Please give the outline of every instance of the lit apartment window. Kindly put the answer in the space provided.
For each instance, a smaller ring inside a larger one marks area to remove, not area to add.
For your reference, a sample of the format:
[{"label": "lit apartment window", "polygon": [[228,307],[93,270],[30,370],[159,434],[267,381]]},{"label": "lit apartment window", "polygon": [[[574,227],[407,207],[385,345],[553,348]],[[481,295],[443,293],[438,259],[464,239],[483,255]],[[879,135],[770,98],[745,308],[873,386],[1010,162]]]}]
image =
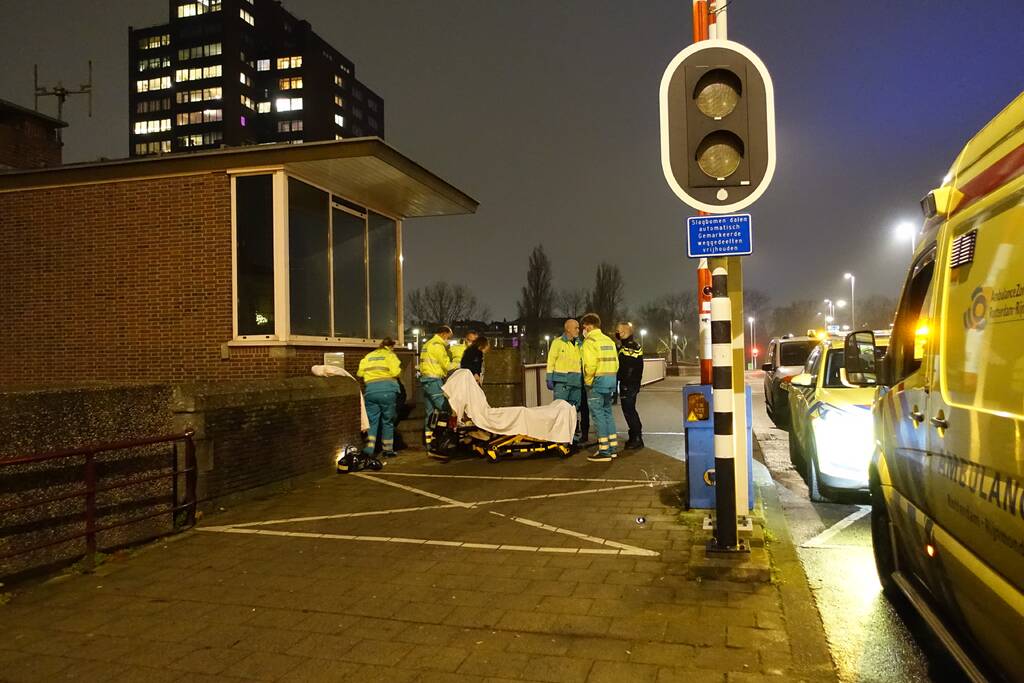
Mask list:
[{"label": "lit apartment window", "polygon": [[222,87],[213,87],[186,91],[177,92],[176,99],[179,104],[194,102],[213,100],[220,100],[222,97]]},{"label": "lit apartment window", "polygon": [[336,74],[334,77],[334,79],[336,86],[341,87],[344,85],[344,81],[342,77],[341,76]]},{"label": "lit apartment window", "polygon": [[195,16],[212,12],[216,12],[221,10],[222,0],[195,0],[194,2],[190,2],[179,5],[177,13],[178,18],[182,18]]},{"label": "lit apartment window", "polygon": [[254,26],[254,19],[253,15],[244,9],[240,9],[240,18],[244,21],[251,26]]},{"label": "lit apartment window", "polygon": [[280,89],[284,90],[303,89],[303,77],[292,77],[290,78],[283,78],[279,79],[279,85]]},{"label": "lit apartment window", "polygon": [[137,81],[137,92],[145,92],[170,88],[171,86],[171,78],[167,76],[150,79],[146,79]]},{"label": "lit apartment window", "polygon": [[241,71],[239,75],[239,80],[241,84],[251,87],[252,85],[252,79],[248,75]]},{"label": "lit apartment window", "polygon": [[171,108],[171,101],[169,97],[156,100],[148,100],[137,102],[137,113],[148,113],[166,110]]},{"label": "lit apartment window", "polygon": [[198,147],[216,144],[222,141],[223,137],[221,132],[217,131],[200,134],[192,134],[178,137],[178,142],[181,147]]},{"label": "lit apartment window", "polygon": [[301,110],[303,109],[303,98],[278,98],[275,102],[276,111],[281,112]]},{"label": "lit apartment window", "polygon": [[153,49],[169,45],[170,43],[170,36],[166,34],[162,35],[154,36],[140,39],[138,45],[141,50]]},{"label": "lit apartment window", "polygon": [[139,143],[135,144],[135,151],[136,155],[141,155],[161,153],[169,153],[171,150],[171,140],[157,140],[159,141],[154,141]]},{"label": "lit apartment window", "polygon": [[270,71],[270,59],[261,59],[257,61],[257,71]]},{"label": "lit apartment window", "polygon": [[294,132],[303,130],[303,121],[297,119],[295,120],[286,120],[278,122],[278,132]]},{"label": "lit apartment window", "polygon": [[177,125],[181,126],[188,125],[192,125],[204,123],[217,122],[222,120],[222,109],[209,109],[207,110],[178,113],[176,121]]},{"label": "lit apartment window", "polygon": [[335,134],[335,140],[342,140],[344,139],[342,135],[338,134]]},{"label": "lit apartment window", "polygon": [[220,77],[222,74],[222,65],[214,65],[176,70],[175,81],[180,82]]},{"label": "lit apartment window", "polygon": [[343,107],[344,105],[344,101],[342,97],[338,95],[335,95],[334,98],[335,104],[339,107]]},{"label": "lit apartment window", "polygon": [[261,114],[265,113],[269,113],[271,110],[271,102],[267,101],[263,102],[258,102],[256,111]]},{"label": "lit apartment window", "polygon": [[140,60],[138,64],[138,69],[140,72],[153,69],[165,68],[171,66],[170,57],[166,56],[158,57],[148,59]]},{"label": "lit apartment window", "polygon": [[137,134],[147,134],[159,132],[164,132],[170,130],[171,126],[171,119],[159,119],[134,122],[134,132]]},{"label": "lit apartment window", "polygon": [[344,118],[343,116],[339,114],[335,114],[334,116],[334,120],[337,126],[342,127],[344,127]]},{"label": "lit apartment window", "polygon": [[251,110],[255,111],[256,107],[254,101],[249,97],[243,94],[240,97],[241,104]]},{"label": "lit apartment window", "polygon": [[189,48],[183,48],[178,51],[178,55],[179,61],[183,61],[205,57],[222,55],[222,43],[217,42]]},{"label": "lit apartment window", "polygon": [[302,66],[302,56],[292,56],[288,57],[282,57],[277,59],[277,68],[281,69],[298,68]]}]

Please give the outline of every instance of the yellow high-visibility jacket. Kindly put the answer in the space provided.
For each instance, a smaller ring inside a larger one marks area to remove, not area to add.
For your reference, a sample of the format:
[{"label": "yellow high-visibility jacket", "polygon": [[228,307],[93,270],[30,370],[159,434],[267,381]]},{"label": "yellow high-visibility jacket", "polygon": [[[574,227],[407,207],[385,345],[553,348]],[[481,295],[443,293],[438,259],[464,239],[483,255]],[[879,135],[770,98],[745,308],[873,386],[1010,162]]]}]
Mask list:
[{"label": "yellow high-visibility jacket", "polygon": [[463,342],[449,347],[451,362],[449,370],[451,372],[461,367],[461,359],[467,348],[467,345]]},{"label": "yellow high-visibility jacket", "polygon": [[444,380],[447,375],[451,366],[451,358],[447,342],[436,334],[422,346],[420,357],[420,373],[421,379],[434,378]]},{"label": "yellow high-visibility jacket", "polygon": [[401,364],[399,358],[391,349],[384,347],[376,350],[365,356],[360,362],[357,372],[357,376],[361,377],[366,384],[388,380],[395,380],[401,375]]},{"label": "yellow high-visibility jacket", "polygon": [[593,329],[585,338],[582,347],[582,359],[584,382],[587,386],[594,386],[614,388],[618,369],[618,356],[615,342],[599,329]]},{"label": "yellow high-visibility jacket", "polygon": [[552,340],[548,353],[547,362],[547,377],[555,383],[565,383],[579,386],[581,378],[582,364],[580,347],[576,339],[569,339],[564,334]]}]

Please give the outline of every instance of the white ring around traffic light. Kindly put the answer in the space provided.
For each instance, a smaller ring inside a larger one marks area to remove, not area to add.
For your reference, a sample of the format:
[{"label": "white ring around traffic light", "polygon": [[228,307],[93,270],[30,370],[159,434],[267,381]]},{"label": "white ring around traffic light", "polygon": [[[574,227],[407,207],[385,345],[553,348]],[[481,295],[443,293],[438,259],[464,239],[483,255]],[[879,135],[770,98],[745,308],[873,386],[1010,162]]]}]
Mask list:
[{"label": "white ring around traffic light", "polygon": [[[744,45],[730,40],[705,40],[691,45],[680,52],[670,61],[662,77],[659,94],[660,108],[661,157],[664,176],[671,189],[685,204],[697,210],[713,214],[724,214],[737,212],[748,207],[762,195],[772,180],[776,164],[776,146],[773,84],[767,68],[757,55]],[[669,84],[675,72],[686,59],[700,51],[713,48],[727,49],[742,55],[760,72],[765,88],[767,136],[767,166],[763,178],[751,194],[739,201],[728,205],[711,205],[700,201],[689,194],[676,180],[671,170],[670,144],[668,130],[668,94]]]}]

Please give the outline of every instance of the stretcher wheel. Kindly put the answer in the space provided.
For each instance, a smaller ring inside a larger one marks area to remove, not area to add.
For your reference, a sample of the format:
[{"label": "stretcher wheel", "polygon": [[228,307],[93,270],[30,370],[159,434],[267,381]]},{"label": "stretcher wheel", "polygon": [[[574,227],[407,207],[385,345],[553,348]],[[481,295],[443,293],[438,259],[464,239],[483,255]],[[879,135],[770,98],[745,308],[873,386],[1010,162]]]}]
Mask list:
[{"label": "stretcher wheel", "polygon": [[571,457],[574,453],[574,449],[570,447],[560,445],[558,448],[560,456],[563,459]]},{"label": "stretcher wheel", "polygon": [[489,461],[493,463],[498,461],[499,457],[497,451],[491,449],[486,452],[487,457]]}]

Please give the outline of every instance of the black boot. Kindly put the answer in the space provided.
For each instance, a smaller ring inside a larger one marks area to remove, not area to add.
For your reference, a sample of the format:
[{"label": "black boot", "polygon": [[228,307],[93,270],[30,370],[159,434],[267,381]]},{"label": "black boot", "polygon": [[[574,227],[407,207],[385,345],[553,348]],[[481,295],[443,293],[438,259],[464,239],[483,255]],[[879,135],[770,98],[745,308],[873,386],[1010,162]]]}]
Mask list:
[{"label": "black boot", "polygon": [[625,450],[638,450],[646,447],[641,437],[637,436],[635,437],[630,437],[624,446]]}]

